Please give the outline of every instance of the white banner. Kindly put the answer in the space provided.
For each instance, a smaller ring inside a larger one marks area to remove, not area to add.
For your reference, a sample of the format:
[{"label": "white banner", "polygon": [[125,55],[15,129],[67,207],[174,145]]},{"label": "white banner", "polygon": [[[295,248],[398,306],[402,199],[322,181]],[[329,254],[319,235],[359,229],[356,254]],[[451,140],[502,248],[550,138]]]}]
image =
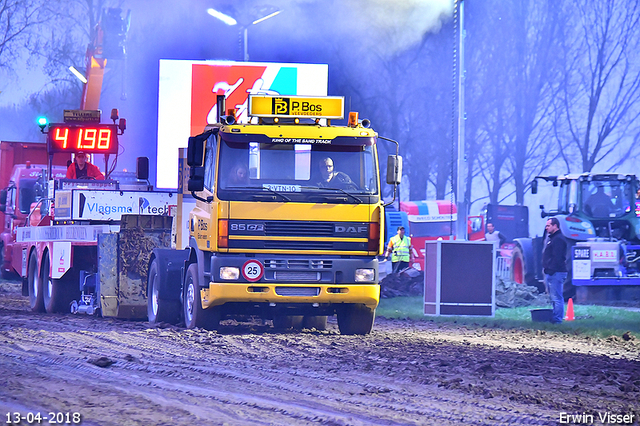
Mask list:
[{"label": "white banner", "polygon": [[452,214],[448,214],[428,215],[408,215],[409,222],[438,222],[457,221],[457,213]]},{"label": "white banner", "polygon": [[169,215],[169,206],[177,204],[177,194],[170,192],[133,192],[119,191],[73,190],[72,201],[72,220],[99,220],[120,221],[122,214],[151,215]]},{"label": "white banner", "polygon": [[17,227],[16,242],[34,242],[57,241],[88,242],[97,242],[97,235],[101,233],[119,232],[120,225],[56,225],[52,226]]}]

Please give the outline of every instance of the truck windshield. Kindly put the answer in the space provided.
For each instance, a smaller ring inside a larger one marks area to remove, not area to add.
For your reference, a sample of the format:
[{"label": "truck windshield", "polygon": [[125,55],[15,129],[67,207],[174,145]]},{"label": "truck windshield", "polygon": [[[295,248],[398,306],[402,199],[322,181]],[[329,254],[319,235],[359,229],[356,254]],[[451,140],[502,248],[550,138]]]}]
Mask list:
[{"label": "truck windshield", "polygon": [[18,207],[21,213],[28,214],[30,211],[31,204],[37,201],[36,192],[36,188],[35,188],[37,181],[36,179],[26,178],[21,179],[19,184]]},{"label": "truck windshield", "polygon": [[594,218],[603,218],[620,217],[631,211],[631,207],[633,198],[633,188],[631,183],[624,181],[616,181],[601,181],[581,182],[581,189],[584,213]]},{"label": "truck windshield", "polygon": [[283,198],[301,201],[318,201],[313,197],[328,198],[320,201],[331,202],[331,198],[339,197],[344,202],[363,202],[362,196],[378,196],[378,176],[373,144],[357,144],[353,143],[337,144],[301,143],[237,142],[221,140],[220,147],[218,179],[218,194],[221,199],[248,200],[257,193],[281,194],[285,197],[275,197],[281,202]]}]

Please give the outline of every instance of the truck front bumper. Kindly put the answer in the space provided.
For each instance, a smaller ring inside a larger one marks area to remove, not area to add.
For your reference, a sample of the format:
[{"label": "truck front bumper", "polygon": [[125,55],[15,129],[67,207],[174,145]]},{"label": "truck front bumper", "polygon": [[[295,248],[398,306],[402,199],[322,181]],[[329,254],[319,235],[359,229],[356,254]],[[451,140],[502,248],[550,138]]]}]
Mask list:
[{"label": "truck front bumper", "polygon": [[301,284],[263,283],[220,283],[210,282],[208,288],[201,289],[202,307],[206,308],[235,302],[260,304],[265,303],[278,305],[289,304],[363,304],[371,309],[375,309],[379,303],[380,289],[379,284],[311,284],[307,283]]}]

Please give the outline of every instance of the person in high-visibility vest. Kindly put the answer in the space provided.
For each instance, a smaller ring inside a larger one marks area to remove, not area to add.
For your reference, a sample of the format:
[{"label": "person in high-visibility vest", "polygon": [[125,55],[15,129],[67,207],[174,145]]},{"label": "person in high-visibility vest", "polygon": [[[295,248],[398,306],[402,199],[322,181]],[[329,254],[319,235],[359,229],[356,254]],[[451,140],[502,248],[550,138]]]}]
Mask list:
[{"label": "person in high-visibility vest", "polygon": [[391,257],[393,273],[396,273],[408,267],[413,258],[413,248],[411,244],[411,238],[405,235],[405,229],[402,225],[397,228],[397,235],[391,238],[384,256],[388,258],[390,253],[392,253],[392,259]]}]

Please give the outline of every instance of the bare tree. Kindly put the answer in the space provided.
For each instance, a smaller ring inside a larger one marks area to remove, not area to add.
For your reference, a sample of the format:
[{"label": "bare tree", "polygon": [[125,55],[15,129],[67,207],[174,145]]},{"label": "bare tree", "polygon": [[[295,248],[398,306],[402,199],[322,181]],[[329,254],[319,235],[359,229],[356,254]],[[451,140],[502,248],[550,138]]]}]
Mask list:
[{"label": "bare tree", "polygon": [[[640,128],[637,120],[640,114],[640,12],[640,2],[636,0],[605,0],[599,1],[579,0],[567,2],[564,13],[572,17],[572,25],[567,28],[563,43],[564,65],[564,78],[559,84],[558,115],[556,121],[556,129],[563,152],[563,157],[568,169],[579,167],[582,172],[589,172],[606,158],[618,165],[638,148],[636,143],[630,143],[620,152],[621,142],[625,137],[629,140],[637,139]],[[579,158],[579,166],[573,159],[576,153]]]},{"label": "bare tree", "polygon": [[37,51],[38,43],[38,36],[37,31],[38,27],[46,22],[46,14],[42,13],[41,2],[36,0],[0,0],[0,69],[10,72],[15,72],[14,67],[18,60],[25,55],[32,54]]},{"label": "bare tree", "polygon": [[[411,199],[424,199],[428,182],[434,186],[437,198],[444,199],[450,188],[451,172],[451,30],[446,26],[438,33],[426,33],[419,42],[403,49],[392,52],[378,52],[360,55],[343,49],[336,49],[333,58],[340,72],[340,92],[349,95],[354,109],[365,113],[381,135],[397,140],[400,144],[400,152],[404,157],[404,171],[409,177]],[[385,152],[386,144],[380,144],[381,153]]]},{"label": "bare tree", "polygon": [[468,45],[470,52],[468,102],[469,124],[467,142],[469,150],[479,150],[475,168],[468,172],[480,177],[487,188],[488,202],[499,203],[508,195],[515,193],[517,203],[522,205],[527,184],[531,176],[545,169],[551,161],[547,156],[547,147],[551,144],[550,131],[552,93],[550,84],[558,70],[557,50],[559,29],[563,20],[556,1],[515,0],[506,4],[501,1],[493,2],[471,3],[469,23],[471,35]]}]

